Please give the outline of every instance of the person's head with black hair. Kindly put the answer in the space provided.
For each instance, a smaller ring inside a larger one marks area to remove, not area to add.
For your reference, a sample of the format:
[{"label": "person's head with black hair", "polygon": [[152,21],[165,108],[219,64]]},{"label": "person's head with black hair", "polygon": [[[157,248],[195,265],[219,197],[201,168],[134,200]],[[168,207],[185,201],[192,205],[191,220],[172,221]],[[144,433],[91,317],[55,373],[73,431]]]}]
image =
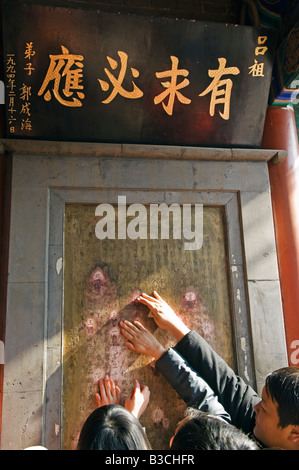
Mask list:
[{"label": "person's head with black hair", "polygon": [[273,372],[266,377],[265,385],[262,392],[262,400],[255,406],[256,418],[256,424],[254,430],[254,435],[267,446],[272,447],[278,447],[286,449],[290,449],[299,450],[299,367],[284,367]]},{"label": "person's head with black hair", "polygon": [[139,384],[138,380],[134,379],[134,388],[125,400],[124,406],[120,406],[121,400],[121,390],[107,374],[104,379],[99,379],[99,392],[95,395],[98,407],[87,418],[81,430],[77,446],[77,450],[149,450],[151,447],[144,430],[139,421],[140,417],[145,410],[149,402],[150,392],[147,386]]},{"label": "person's head with black hair", "polygon": [[174,435],[170,442],[170,450],[234,450],[259,450],[257,444],[241,431],[222,419],[193,408],[188,408],[185,413],[185,417],[178,425]]},{"label": "person's head with black hair", "polygon": [[139,421],[132,413],[120,405],[106,405],[98,408],[91,413],[83,425],[79,438],[77,449],[80,450],[150,450],[151,446]]}]

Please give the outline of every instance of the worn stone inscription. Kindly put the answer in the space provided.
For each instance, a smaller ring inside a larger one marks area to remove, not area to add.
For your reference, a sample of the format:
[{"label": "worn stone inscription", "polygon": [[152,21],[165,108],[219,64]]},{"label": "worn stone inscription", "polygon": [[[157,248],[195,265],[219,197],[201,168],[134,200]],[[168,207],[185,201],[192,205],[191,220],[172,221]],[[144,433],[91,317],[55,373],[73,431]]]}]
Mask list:
[{"label": "worn stone inscription", "polygon": [[125,340],[119,331],[119,320],[140,320],[166,348],[175,344],[174,337],[157,327],[147,307],[136,302],[136,298],[142,291],[151,294],[153,290],[159,292],[190,327],[198,330],[216,350],[234,369],[235,363],[233,343],[229,289],[226,261],[226,249],[225,228],[222,207],[203,207],[203,242],[200,250],[184,250],[184,239],[152,239],[99,240],[95,235],[96,218],[94,205],[67,205],[65,217],[64,310],[63,354],[63,449],[75,449],[82,425],[89,414],[97,406],[94,396],[98,389],[98,380],[108,373],[120,388],[124,400],[133,387],[135,377],[151,391],[150,403],[141,420],[153,448],[160,450],[167,449],[177,423],[182,417],[186,406],[163,377],[155,370],[150,358],[135,353],[123,347]]}]

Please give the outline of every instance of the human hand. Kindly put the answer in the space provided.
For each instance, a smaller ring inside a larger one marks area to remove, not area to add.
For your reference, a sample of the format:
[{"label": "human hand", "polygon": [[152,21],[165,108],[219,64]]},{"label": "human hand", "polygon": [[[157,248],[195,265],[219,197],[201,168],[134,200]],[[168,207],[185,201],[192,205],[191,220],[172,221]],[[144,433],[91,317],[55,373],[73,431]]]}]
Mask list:
[{"label": "human hand", "polygon": [[96,399],[98,407],[100,407],[105,405],[116,404],[120,404],[121,398],[121,393],[119,387],[115,385],[114,381],[108,376],[106,374],[105,379],[100,379],[99,382],[99,393],[96,393]]},{"label": "human hand", "polygon": [[138,420],[142,414],[145,410],[149,402],[150,395],[150,391],[146,385],[140,385],[137,379],[135,379],[134,388],[127,398],[124,407],[134,415]]},{"label": "human hand", "polygon": [[125,344],[126,347],[136,352],[154,357],[156,360],[164,354],[166,350],[158,341],[140,322],[136,321],[135,320],[134,324],[126,320],[124,322],[120,322],[121,332],[126,339],[128,340]]},{"label": "human hand", "polygon": [[154,319],[156,323],[160,328],[165,329],[169,331],[179,340],[189,332],[190,330],[176,314],[172,308],[168,305],[156,291],[153,291],[155,297],[152,297],[144,293],[137,299],[140,303],[147,305],[150,309],[152,313]]}]

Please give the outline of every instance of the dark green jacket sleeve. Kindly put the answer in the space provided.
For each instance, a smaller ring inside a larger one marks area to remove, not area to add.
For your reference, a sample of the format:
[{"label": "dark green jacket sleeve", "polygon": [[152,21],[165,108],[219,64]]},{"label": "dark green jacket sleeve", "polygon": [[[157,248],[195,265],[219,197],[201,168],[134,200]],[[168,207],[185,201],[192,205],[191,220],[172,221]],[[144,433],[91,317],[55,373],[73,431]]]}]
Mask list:
[{"label": "dark green jacket sleeve", "polygon": [[177,344],[175,348],[180,355],[184,357],[191,367],[196,372],[208,383],[220,402],[231,417],[231,423],[246,433],[252,432],[255,424],[255,416],[254,407],[260,400],[256,392],[240,378],[197,332],[192,330]]}]

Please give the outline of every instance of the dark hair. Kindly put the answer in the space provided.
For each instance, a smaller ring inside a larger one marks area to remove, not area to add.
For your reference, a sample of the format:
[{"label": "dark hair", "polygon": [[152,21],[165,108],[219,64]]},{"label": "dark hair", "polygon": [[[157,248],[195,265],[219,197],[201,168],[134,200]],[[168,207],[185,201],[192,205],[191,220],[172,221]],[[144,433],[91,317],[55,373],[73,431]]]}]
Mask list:
[{"label": "dark hair", "polygon": [[174,438],[170,450],[256,450],[260,450],[256,443],[241,431],[220,418],[208,414],[199,410],[188,408],[186,414],[188,419],[178,430]]},{"label": "dark hair", "polygon": [[107,405],[96,409],[89,415],[82,428],[78,443],[77,450],[149,450],[151,447],[144,431],[138,419],[122,406],[118,405]]},{"label": "dark hair", "polygon": [[266,377],[265,386],[267,392],[271,397],[274,400],[278,403],[279,426],[283,428],[289,425],[299,425],[299,367],[284,367],[273,372]]}]

